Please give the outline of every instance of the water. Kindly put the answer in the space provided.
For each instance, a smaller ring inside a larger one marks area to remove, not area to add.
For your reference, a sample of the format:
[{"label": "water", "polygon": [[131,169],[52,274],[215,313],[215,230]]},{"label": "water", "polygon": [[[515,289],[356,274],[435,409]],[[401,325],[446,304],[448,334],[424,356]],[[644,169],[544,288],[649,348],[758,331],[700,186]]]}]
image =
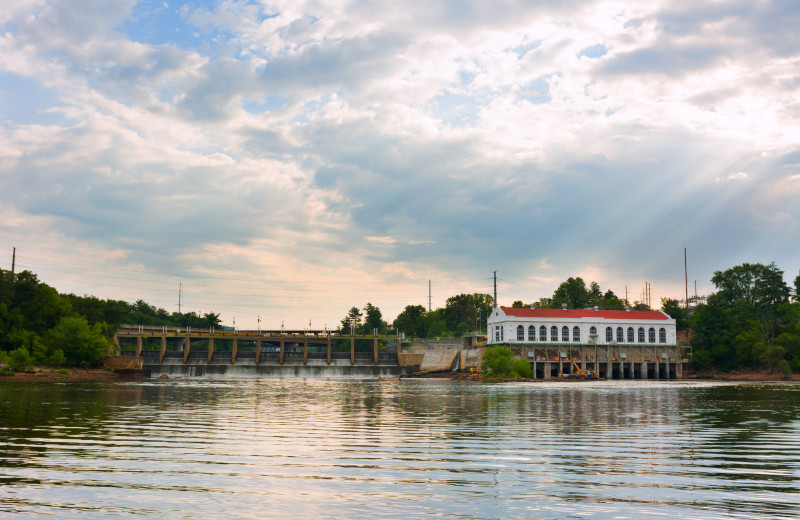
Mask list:
[{"label": "water", "polygon": [[795,518],[800,516],[800,385],[675,382],[609,382],[510,384],[491,385],[427,380],[405,380],[398,382],[281,379],[235,380],[200,380],[102,384],[1,383],[0,389],[0,517],[5,518],[270,518],[445,518],[473,519],[592,518],[636,519],[647,518]]}]

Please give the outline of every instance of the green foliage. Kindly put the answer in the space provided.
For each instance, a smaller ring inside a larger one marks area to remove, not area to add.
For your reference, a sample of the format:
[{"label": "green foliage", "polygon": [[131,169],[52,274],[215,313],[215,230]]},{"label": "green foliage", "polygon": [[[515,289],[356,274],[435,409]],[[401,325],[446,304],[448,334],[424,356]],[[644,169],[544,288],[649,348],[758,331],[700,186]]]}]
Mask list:
[{"label": "green foliage", "polygon": [[554,293],[552,299],[553,307],[557,308],[562,306],[565,302],[569,308],[576,309],[581,309],[590,305],[592,301],[592,294],[587,288],[584,281],[581,277],[569,277],[566,281],[561,283]]},{"label": "green foliage", "polygon": [[354,306],[350,309],[345,317],[341,321],[339,331],[342,334],[350,334],[353,330],[357,334],[362,324],[363,315],[360,309]]},{"label": "green foliage", "polygon": [[531,378],[533,374],[532,373],[532,368],[529,362],[524,359],[518,358],[511,361],[509,376],[512,377]]},{"label": "green foliage", "polygon": [[726,304],[731,305],[740,299],[762,310],[767,310],[788,301],[790,293],[788,286],[783,279],[783,272],[773,262],[769,265],[745,263],[723,271],[715,271],[711,280],[718,290],[718,294]]},{"label": "green foliage", "polygon": [[62,375],[69,375],[69,370],[65,368],[61,368],[56,372]]},{"label": "green foliage", "polygon": [[490,347],[484,351],[482,361],[482,368],[487,376],[498,377],[506,377],[509,375],[513,353],[510,348],[499,344],[498,346]]},{"label": "green foliage", "polygon": [[84,317],[63,317],[58,325],[51,330],[48,336],[49,342],[53,349],[60,349],[69,364],[76,365],[82,365],[99,366],[108,352],[110,344],[108,339],[104,336],[98,324],[90,325]]},{"label": "green foliage", "polygon": [[425,321],[426,309],[420,305],[409,305],[398,315],[393,324],[395,330],[406,334],[407,336],[421,338],[427,336],[427,326]]},{"label": "green foliage", "polygon": [[513,352],[506,346],[499,345],[485,349],[483,354],[482,367],[487,377],[513,377],[532,378],[532,370],[530,364],[527,360],[518,358],[513,360]]},{"label": "green foliage", "polygon": [[794,368],[793,360],[800,357],[800,303],[789,303],[790,289],[783,279],[783,272],[772,263],[768,267],[761,264],[744,264],[722,271],[715,272],[712,281],[719,290],[708,299],[706,305],[699,305],[690,321],[693,333],[692,342],[694,349],[693,363],[699,368],[706,366],[728,369],[740,366],[760,367],[781,371]]},{"label": "green foliage", "polygon": [[579,309],[596,306],[603,310],[624,310],[626,306],[626,301],[619,298],[609,288],[604,294],[598,282],[592,281],[588,288],[581,277],[570,277],[559,285],[551,298],[542,298],[532,305],[536,308],[559,308],[566,303],[568,308]]},{"label": "green foliage", "polygon": [[488,294],[474,293],[470,294],[461,294],[448,298],[446,301],[444,317],[447,329],[454,332],[459,335],[476,329],[479,322],[485,324],[486,320],[490,314],[494,305],[492,296]]},{"label": "green foliage", "polygon": [[677,300],[668,298],[661,298],[662,305],[661,309],[672,318],[676,320],[676,326],[677,330],[685,330],[688,326],[687,308],[681,306]]},{"label": "green foliage", "polygon": [[387,326],[386,322],[382,318],[382,314],[379,308],[369,303],[367,303],[364,308],[364,329],[366,334],[372,334],[376,329],[379,334],[385,333]]},{"label": "green foliage", "polygon": [[7,356],[7,363],[12,371],[18,371],[26,369],[33,364],[33,359],[28,351],[25,347],[21,347],[9,352]]},{"label": "green foliage", "polygon": [[795,290],[794,301],[796,302],[800,302],[800,274],[798,274],[794,281],[794,292]]}]

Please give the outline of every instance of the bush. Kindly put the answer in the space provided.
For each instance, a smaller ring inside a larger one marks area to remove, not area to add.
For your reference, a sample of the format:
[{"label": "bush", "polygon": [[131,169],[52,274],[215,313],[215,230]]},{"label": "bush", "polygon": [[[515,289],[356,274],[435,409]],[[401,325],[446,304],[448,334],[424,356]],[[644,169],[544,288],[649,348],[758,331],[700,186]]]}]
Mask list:
[{"label": "bush", "polygon": [[483,354],[482,364],[482,368],[488,376],[504,377],[509,375],[511,365],[511,360],[513,356],[513,352],[507,346],[494,346],[486,349]]},{"label": "bush", "polygon": [[8,364],[12,371],[24,370],[33,364],[33,360],[27,349],[23,347],[20,347],[8,353]]},{"label": "bush", "polygon": [[69,370],[65,368],[61,368],[56,371],[60,374],[65,375],[69,375]]},{"label": "bush", "polygon": [[788,361],[784,359],[780,359],[776,365],[777,371],[784,375],[789,375],[792,371]]},{"label": "bush", "polygon": [[517,377],[530,378],[533,376],[531,367],[528,361],[524,359],[513,359],[513,352],[507,346],[498,346],[488,348],[484,351],[483,358],[482,367],[488,377]]},{"label": "bush", "polygon": [[515,359],[511,362],[510,371],[510,376],[513,377],[531,378],[533,374],[532,373],[532,369],[530,364],[527,360],[519,358],[520,359]]}]

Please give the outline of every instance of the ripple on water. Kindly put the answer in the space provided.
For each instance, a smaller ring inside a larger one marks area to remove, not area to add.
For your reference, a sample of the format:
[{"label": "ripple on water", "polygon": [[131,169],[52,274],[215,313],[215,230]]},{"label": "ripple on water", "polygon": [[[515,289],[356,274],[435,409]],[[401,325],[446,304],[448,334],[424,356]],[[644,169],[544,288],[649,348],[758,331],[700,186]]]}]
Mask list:
[{"label": "ripple on water", "polygon": [[7,385],[0,388],[1,485],[0,514],[24,517],[51,515],[61,518],[219,518],[292,518],[314,516],[322,518],[644,518],[651,517],[688,518],[788,518],[800,515],[797,498],[800,476],[800,386],[639,382],[632,384],[613,382],[579,385],[562,383],[485,385],[440,381],[407,380],[396,382],[269,379],[222,381],[193,380],[97,385]]}]

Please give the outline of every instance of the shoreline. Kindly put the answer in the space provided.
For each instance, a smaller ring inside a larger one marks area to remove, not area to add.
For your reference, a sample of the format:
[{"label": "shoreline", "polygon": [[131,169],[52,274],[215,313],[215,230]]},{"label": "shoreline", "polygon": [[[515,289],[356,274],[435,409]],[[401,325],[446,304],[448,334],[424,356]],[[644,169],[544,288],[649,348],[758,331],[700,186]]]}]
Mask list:
[{"label": "shoreline", "polygon": [[65,368],[69,371],[67,374],[59,373],[58,369],[54,369],[47,367],[33,367],[29,371],[19,372],[12,375],[6,375],[0,376],[0,382],[95,382],[126,381],[140,379],[145,379],[144,375],[132,373],[134,371],[114,371],[103,368],[92,368],[86,369],[78,367]]}]

